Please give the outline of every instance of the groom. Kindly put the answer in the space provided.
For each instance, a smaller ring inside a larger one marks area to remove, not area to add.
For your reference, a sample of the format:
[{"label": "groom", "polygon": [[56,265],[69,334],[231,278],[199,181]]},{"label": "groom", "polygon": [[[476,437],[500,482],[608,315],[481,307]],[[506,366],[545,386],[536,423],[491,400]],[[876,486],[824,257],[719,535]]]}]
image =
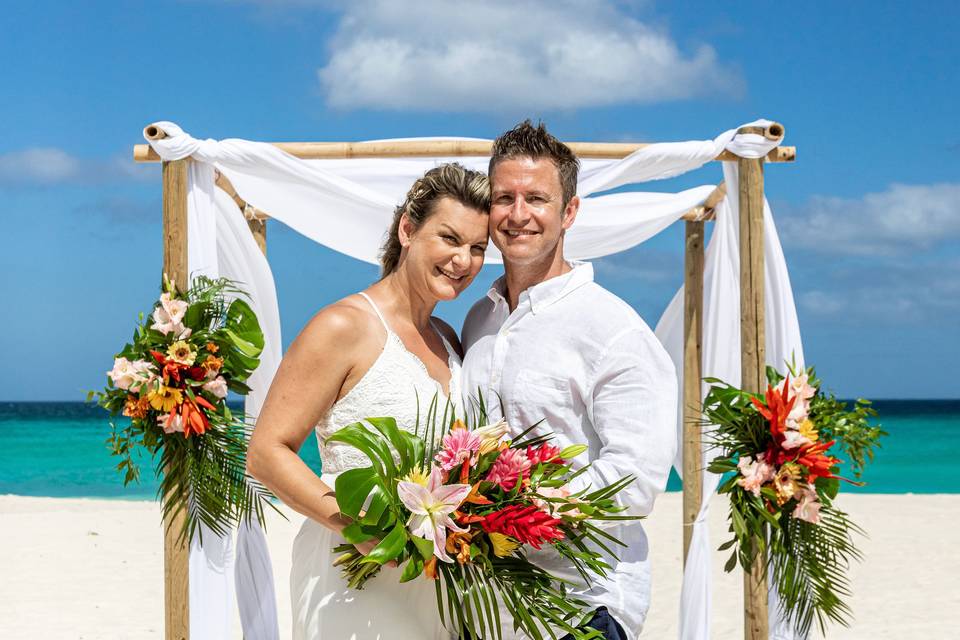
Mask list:
[{"label": "groom", "polygon": [[[677,381],[673,363],[653,333],[628,304],[594,282],[592,264],[564,259],[564,235],[576,219],[580,203],[576,191],[579,162],[570,149],[546,131],[542,124],[534,128],[528,120],[500,136],[494,143],[489,169],[492,192],[489,235],[503,255],[505,273],[470,311],[463,327],[464,362],[462,387],[472,395],[482,392],[491,422],[504,416],[515,431],[541,421],[540,432],[553,432],[558,447],[584,443],[590,448],[575,461],[575,468],[590,462],[592,467],[573,482],[600,488],[632,474],[637,480],[619,495],[632,515],[650,514],[656,496],[664,490],[675,451]],[[619,560],[608,558],[612,572],[576,593],[592,607],[591,628],[600,629],[608,640],[626,640],[639,636],[650,604],[650,566],[647,540],[640,522],[633,521],[609,531],[629,546],[618,550]],[[542,552],[529,558],[553,574],[577,580],[579,576],[555,554]]]}]

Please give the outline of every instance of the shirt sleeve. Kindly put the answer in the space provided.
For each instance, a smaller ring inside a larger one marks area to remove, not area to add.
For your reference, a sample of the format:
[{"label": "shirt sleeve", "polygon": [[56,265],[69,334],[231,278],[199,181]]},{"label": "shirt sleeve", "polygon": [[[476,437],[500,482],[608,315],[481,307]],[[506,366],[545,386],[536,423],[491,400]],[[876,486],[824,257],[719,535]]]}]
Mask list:
[{"label": "shirt sleeve", "polygon": [[637,479],[618,494],[618,501],[632,515],[646,515],[651,512],[656,497],[664,491],[677,448],[678,381],[672,361],[655,336],[645,326],[623,330],[610,341],[597,366],[587,411],[601,444],[599,454],[585,473],[577,479],[582,485],[588,483],[595,489],[612,484],[631,474]]}]

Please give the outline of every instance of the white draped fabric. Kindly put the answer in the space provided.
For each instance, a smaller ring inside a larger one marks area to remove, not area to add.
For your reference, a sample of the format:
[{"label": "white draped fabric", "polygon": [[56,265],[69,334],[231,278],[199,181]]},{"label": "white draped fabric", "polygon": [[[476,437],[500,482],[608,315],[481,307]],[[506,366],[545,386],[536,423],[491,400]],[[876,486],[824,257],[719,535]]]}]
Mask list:
[{"label": "white draped fabric", "polygon": [[[192,157],[189,176],[188,247],[190,272],[238,279],[250,294],[267,339],[261,366],[250,380],[247,415],[256,418],[281,356],[279,314],[272,274],[234,201],[214,187],[214,167],[226,175],[246,202],[308,237],[342,253],[373,264],[394,209],[415,179],[440,162],[455,161],[475,169],[486,170],[487,157],[299,160],[268,144],[234,139],[219,141],[194,139],[172,122],[157,122],[167,136],[149,143],[165,161]],[[565,246],[569,259],[590,259],[622,251],[645,241],[679,219],[685,211],[701,203],[713,189],[713,184],[674,193],[617,193],[589,197],[627,184],[676,176],[702,166],[727,149],[742,157],[762,157],[776,144],[760,135],[737,135],[734,128],[712,140],[650,145],[621,160],[584,159],[577,191],[584,200],[576,223],[568,233]],[[230,637],[234,580],[244,637],[255,640],[279,638],[272,571],[263,532],[254,523],[239,530],[235,557],[231,561],[230,541],[204,535],[204,545],[190,549],[191,631],[204,639]],[[724,172],[730,196],[719,205],[716,228],[706,253],[704,339],[704,373],[739,383],[739,287],[736,165],[726,162]],[[770,212],[766,206],[767,353],[770,363],[779,364],[793,352],[801,362],[799,331],[789,280]],[[685,571],[681,610],[681,638],[709,638],[710,545],[703,522],[717,478],[704,472],[704,500],[694,532],[694,541]],[[657,333],[682,371],[682,291],[678,293],[657,325]],[[491,242],[488,262],[501,261]],[[771,628],[778,628],[773,607]],[[767,120],[749,124],[763,126]]]}]

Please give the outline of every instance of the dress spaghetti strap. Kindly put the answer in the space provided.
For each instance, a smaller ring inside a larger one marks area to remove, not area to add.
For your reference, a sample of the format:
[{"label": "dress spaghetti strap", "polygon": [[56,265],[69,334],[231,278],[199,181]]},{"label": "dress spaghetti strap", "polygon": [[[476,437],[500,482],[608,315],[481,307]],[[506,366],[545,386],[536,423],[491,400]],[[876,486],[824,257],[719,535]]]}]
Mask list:
[{"label": "dress spaghetti strap", "polygon": [[360,296],[366,299],[373,309],[384,327],[388,334],[392,333],[389,326],[381,312],[370,296],[364,292],[358,292]]}]

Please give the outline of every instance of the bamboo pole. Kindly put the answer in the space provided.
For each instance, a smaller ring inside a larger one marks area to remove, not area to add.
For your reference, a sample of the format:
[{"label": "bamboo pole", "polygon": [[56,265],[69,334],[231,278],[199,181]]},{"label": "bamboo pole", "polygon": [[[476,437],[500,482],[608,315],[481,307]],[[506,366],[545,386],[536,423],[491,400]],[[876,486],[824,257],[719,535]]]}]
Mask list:
[{"label": "bamboo pole", "polygon": [[249,227],[261,251],[266,255],[266,223],[270,216],[253,207],[246,202],[238,193],[230,180],[218,170],[215,173],[215,185],[231,197],[246,218]]},{"label": "bamboo pole", "polygon": [[[741,387],[748,392],[759,392],[764,388],[765,372],[765,350],[763,210],[764,190],[763,159],[750,159],[740,158],[738,162],[739,179],[741,322]],[[754,546],[753,569],[744,573],[744,616],[746,640],[767,640],[769,635],[768,622],[768,592],[766,574],[766,553],[760,545],[761,541],[756,541]],[[745,133],[756,132],[740,130]]]},{"label": "bamboo pole", "polygon": [[705,225],[703,221],[686,221],[684,305],[683,426],[683,556],[685,566],[695,522],[702,502],[702,443],[701,406],[703,293],[704,279],[704,235]]},{"label": "bamboo pole", "polygon": [[257,244],[261,251],[265,256],[267,255],[266,236],[267,229],[266,227],[267,219],[255,218],[248,218],[247,222]]},{"label": "bamboo pole", "polygon": [[[187,239],[187,174],[189,159],[162,163],[163,202],[163,273],[174,282],[178,291],[185,291],[188,286]],[[185,537],[180,536],[185,524],[186,509],[181,509],[164,520],[164,556],[165,640],[189,640],[189,549]],[[173,500],[180,500],[182,496],[174,496]]]},{"label": "bamboo pole", "polygon": [[715,208],[726,195],[726,184],[722,181],[707,197],[702,204],[691,208],[681,216],[681,219],[690,222],[706,221],[713,220],[715,216],[714,213]]},{"label": "bamboo pole", "polygon": [[[466,156],[485,157],[490,155],[492,140],[411,140],[406,141],[354,142],[276,142],[270,144],[298,158],[305,159],[384,158],[391,157],[457,157]],[[567,142],[567,144],[578,157],[616,159],[622,158],[652,143],[642,143]],[[794,147],[776,147],[767,156],[767,162],[793,162],[797,152]],[[139,162],[160,162],[160,156],[147,144],[134,145],[134,161]],[[775,123],[765,128],[756,128],[761,135],[776,140],[783,137],[783,127]],[[150,140],[163,139],[167,133],[152,125],[145,128],[144,135]],[[720,161],[737,160],[736,156],[725,150],[715,158]]]}]

